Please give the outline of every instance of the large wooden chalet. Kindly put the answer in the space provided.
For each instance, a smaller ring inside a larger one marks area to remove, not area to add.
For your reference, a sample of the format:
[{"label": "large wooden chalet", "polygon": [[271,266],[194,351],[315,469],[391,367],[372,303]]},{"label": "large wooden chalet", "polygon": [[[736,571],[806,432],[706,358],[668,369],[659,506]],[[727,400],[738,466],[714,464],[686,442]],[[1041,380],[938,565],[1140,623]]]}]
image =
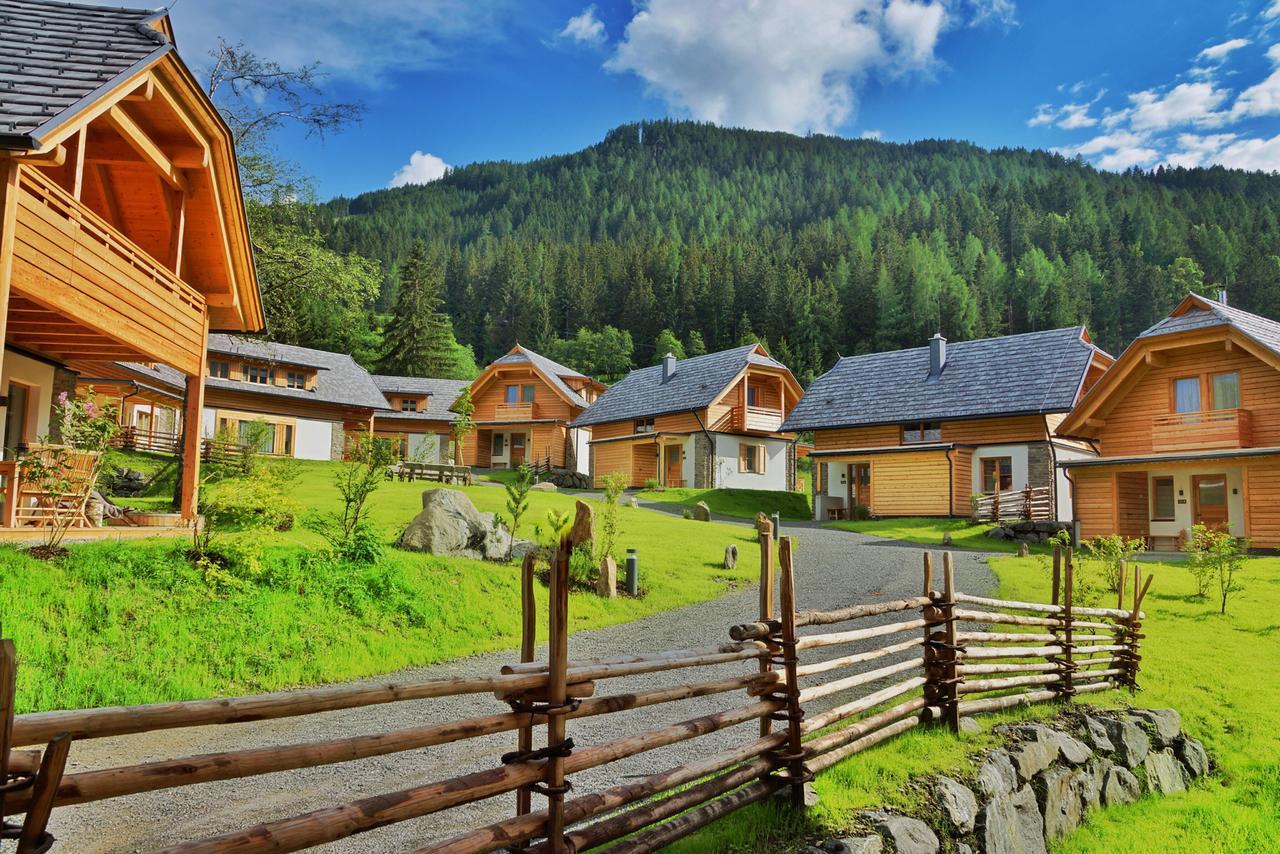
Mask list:
[{"label": "large wooden chalet", "polygon": [[1114,533],[1145,538],[1156,548],[1176,548],[1193,524],[1203,524],[1249,538],[1255,548],[1280,549],[1280,323],[1231,307],[1223,301],[1190,294],[1164,319],[1138,337],[1060,426],[1059,432],[1093,442],[1100,457],[1060,462],[1071,482],[1076,515],[1083,538]]},{"label": "large wooden chalet", "polygon": [[1112,358],[1093,345],[1083,326],[949,344],[940,334],[925,347],[844,358],[813,383],[783,426],[786,431],[814,431],[814,518],[847,518],[856,507],[876,516],[968,516],[975,497],[1029,490],[1044,497],[1044,515],[1067,519],[1070,512],[1069,491],[1054,469],[1062,459],[1093,456],[1088,445],[1055,438],[1055,429],[1083,394],[1112,363]]},{"label": "large wooden chalet", "polygon": [[54,433],[50,409],[58,392],[74,389],[76,373],[99,376],[103,364],[120,360],[166,365],[182,377],[181,405],[189,423],[182,440],[181,510],[188,519],[196,514],[200,442],[201,420],[208,330],[257,331],[264,325],[231,133],[177,53],[167,13],[29,0],[0,0],[0,263],[0,382],[3,386],[5,476],[13,477],[13,451]]},{"label": "large wooden chalet", "polygon": [[451,407],[469,383],[461,380],[375,375],[371,378],[385,396],[390,411],[376,411],[374,418],[376,437],[391,441],[401,459],[427,463],[451,464],[455,462],[452,446],[453,423],[459,418]]},{"label": "large wooden chalet", "polygon": [[463,442],[464,464],[481,468],[516,468],[523,462],[549,463],[552,467],[587,472],[587,441],[590,432],[569,426],[591,404],[605,387],[589,377],[517,344],[505,355],[491,363],[470,386],[473,406],[475,429]]},{"label": "large wooden chalet", "polygon": [[755,344],[681,360],[668,353],[661,364],[634,371],[609,389],[572,424],[591,431],[591,473],[597,486],[608,472],[626,472],[629,486],[641,487],[652,481],[669,487],[793,490],[795,483],[794,435],[783,430],[783,421],[799,399],[803,390],[787,368],[769,356],[762,346]]}]

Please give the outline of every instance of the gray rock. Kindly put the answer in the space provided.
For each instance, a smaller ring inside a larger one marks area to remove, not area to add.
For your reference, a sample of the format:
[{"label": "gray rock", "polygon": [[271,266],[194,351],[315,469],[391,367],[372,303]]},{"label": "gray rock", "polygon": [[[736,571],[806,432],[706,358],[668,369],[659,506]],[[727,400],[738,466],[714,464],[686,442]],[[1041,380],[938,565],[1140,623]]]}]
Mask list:
[{"label": "gray rock", "polygon": [[1108,738],[1113,747],[1112,752],[1117,762],[1130,769],[1136,768],[1145,758],[1150,750],[1150,739],[1145,731],[1132,721],[1103,717],[1097,719],[1105,729]]},{"label": "gray rock", "polygon": [[997,796],[987,803],[979,815],[977,830],[981,849],[988,854],[1047,854],[1044,835],[1044,823],[1035,795],[1030,786],[1024,786],[1015,792]]},{"label": "gray rock", "polygon": [[988,799],[1012,793],[1018,785],[1018,777],[1009,754],[1003,749],[996,749],[991,752],[980,768],[976,783],[976,787],[982,796]]},{"label": "gray rock", "polygon": [[824,841],[819,850],[825,854],[881,854],[884,850],[883,842],[880,836],[876,835],[843,837]]},{"label": "gray rock", "polygon": [[711,512],[709,506],[703,501],[699,501],[694,505],[693,512],[693,518],[698,521],[711,521]]},{"label": "gray rock", "polygon": [[963,733],[972,734],[976,734],[982,732],[982,726],[974,717],[961,717],[959,724],[959,731]]},{"label": "gray rock", "polygon": [[1082,772],[1055,765],[1042,773],[1036,778],[1036,787],[1041,810],[1043,814],[1046,841],[1052,842],[1063,838],[1081,824],[1083,816],[1081,781],[1086,775]]},{"label": "gray rock", "polygon": [[[803,784],[803,805],[806,809],[814,807],[819,803],[819,797],[813,782],[807,782]],[[789,786],[784,786],[774,792],[773,796],[779,804],[784,804],[790,806],[791,791]]]},{"label": "gray rock", "polygon": [[1030,553],[1029,546],[1026,542],[1022,542],[1019,546],[1018,553],[1018,557],[1023,558],[1029,557]]},{"label": "gray rock", "polygon": [[554,492],[558,491],[556,484],[550,481],[542,481],[535,484],[530,489],[547,492]]},{"label": "gray rock", "polygon": [[736,544],[730,544],[725,549],[723,565],[725,569],[731,570],[735,568],[738,560],[738,549]]},{"label": "gray rock", "polygon": [[937,854],[940,850],[940,843],[936,835],[928,825],[918,819],[881,812],[870,812],[862,814],[878,830],[892,839],[893,849],[898,854]]},{"label": "gray rock", "polygon": [[512,558],[522,561],[527,554],[538,551],[539,547],[536,543],[526,540],[517,540],[512,544],[511,551]]},{"label": "gray rock", "polygon": [[1037,742],[1052,746],[1067,763],[1074,765],[1084,765],[1093,755],[1088,746],[1066,733],[1038,724],[1021,725],[999,727],[996,731],[1012,733],[1028,741]]},{"label": "gray rock", "polygon": [[1188,781],[1188,774],[1171,750],[1148,753],[1143,763],[1146,779],[1147,791],[1155,793],[1168,794],[1185,791]]},{"label": "gray rock", "polygon": [[974,849],[969,845],[963,842],[955,842],[955,848],[956,854],[975,854]]},{"label": "gray rock", "polygon": [[639,505],[638,499],[633,496],[622,498],[621,505],[632,508],[637,508]]},{"label": "gray rock", "polygon": [[1084,743],[1068,734],[1055,731],[1057,741],[1061,758],[1069,764],[1079,766],[1088,763],[1094,756],[1093,751]]},{"label": "gray rock", "polygon": [[1080,794],[1082,807],[1086,812],[1101,807],[1102,791],[1107,773],[1113,764],[1108,758],[1095,756],[1086,765],[1080,789]]},{"label": "gray rock", "polygon": [[1036,739],[1024,741],[1010,747],[1008,751],[1020,782],[1026,782],[1049,767],[1057,758],[1059,751],[1057,741]]},{"label": "gray rock", "polygon": [[1134,802],[1141,796],[1141,783],[1133,773],[1120,766],[1113,765],[1107,770],[1102,787],[1102,803],[1108,807],[1127,804]]},{"label": "gray rock", "polygon": [[1096,750],[1110,754],[1115,753],[1115,747],[1101,718],[1089,716],[1085,718],[1086,734],[1089,742]]},{"label": "gray rock", "polygon": [[950,531],[945,531],[943,534],[941,544],[944,547],[949,547],[953,545],[953,540],[952,535]]},{"label": "gray rock", "polygon": [[1194,739],[1183,737],[1176,744],[1176,754],[1186,768],[1192,778],[1203,776],[1210,772],[1210,764],[1208,756],[1201,742]]},{"label": "gray rock", "polygon": [[1132,709],[1129,716],[1138,721],[1153,737],[1154,742],[1161,747],[1171,747],[1180,736],[1182,731],[1180,714],[1174,709]]},{"label": "gray rock", "polygon": [[978,808],[977,799],[971,790],[954,779],[945,776],[937,778],[934,788],[934,799],[947,817],[952,827],[962,834],[972,831],[975,826]]},{"label": "gray rock", "polygon": [[397,546],[406,550],[428,552],[434,554],[467,557],[476,559],[505,560],[511,545],[511,535],[499,524],[492,513],[480,513],[465,493],[449,489],[438,488],[424,491],[422,498],[423,509],[406,527],[397,542]]}]

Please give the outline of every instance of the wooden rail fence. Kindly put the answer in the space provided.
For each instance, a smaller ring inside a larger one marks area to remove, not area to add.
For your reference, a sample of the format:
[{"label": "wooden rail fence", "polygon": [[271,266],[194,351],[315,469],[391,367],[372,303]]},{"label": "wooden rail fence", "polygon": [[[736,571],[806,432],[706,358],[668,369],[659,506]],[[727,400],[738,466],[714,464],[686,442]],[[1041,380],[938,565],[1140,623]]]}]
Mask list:
[{"label": "wooden rail fence", "polygon": [[1048,521],[1055,517],[1052,492],[1049,487],[1027,487],[1020,490],[1014,490],[979,494],[974,501],[974,517],[981,521],[997,522],[1008,520]]},{"label": "wooden rail fence", "polygon": [[[487,768],[166,848],[165,852],[295,851],[513,792],[514,816],[424,846],[418,851],[487,852],[510,848],[538,852],[583,851],[623,840],[617,850],[651,852],[736,810],[783,790],[797,807],[811,775],[914,727],[936,721],[957,730],[963,716],[1137,684],[1143,599],[1151,583],[1134,566],[1131,602],[1122,588],[1116,608],[1078,607],[1072,601],[1074,567],[1070,550],[1055,553],[1052,603],[1030,603],[967,595],[957,590],[951,555],[943,555],[941,591],[934,589],[933,555],[924,554],[921,595],[827,611],[804,611],[796,606],[792,540],[761,534],[760,610],[754,621],[732,626],[726,644],[589,659],[568,656],[570,540],[553,556],[547,617],[548,661],[534,661],[537,624],[533,555],[522,564],[522,659],[497,674],[381,684],[355,684],[233,698],[13,715],[17,662],[13,641],[0,641],[0,816],[25,814],[22,824],[4,824],[3,838],[17,839],[20,854],[43,851],[53,842],[46,828],[53,809],[146,792],[339,763],[511,732],[515,747]],[[66,773],[67,754],[75,741],[198,726],[235,724],[391,703],[490,693],[508,708],[478,717],[367,735],[222,752]],[[690,716],[676,712],[669,723],[594,744],[576,744],[570,733],[575,720],[709,697],[725,697],[723,708]],[[592,792],[575,793],[573,775],[663,747],[688,743],[687,755],[674,767]],[[641,674],[678,673],[695,668],[727,672],[637,691],[595,694],[607,682]],[[696,739],[756,721],[727,748],[698,752]]]}]

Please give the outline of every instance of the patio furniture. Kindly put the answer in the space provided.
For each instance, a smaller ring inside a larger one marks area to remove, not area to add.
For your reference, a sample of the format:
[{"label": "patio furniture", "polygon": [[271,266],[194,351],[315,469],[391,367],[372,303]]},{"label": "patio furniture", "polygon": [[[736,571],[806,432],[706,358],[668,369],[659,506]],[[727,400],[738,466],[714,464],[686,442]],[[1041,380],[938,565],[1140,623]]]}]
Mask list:
[{"label": "patio furniture", "polygon": [[[15,526],[47,527],[61,525],[68,527],[87,528],[92,526],[85,511],[90,494],[95,483],[101,454],[53,445],[31,446],[27,455],[17,461],[11,490],[18,496],[10,516]],[[34,472],[37,462],[51,474],[39,479]],[[57,482],[56,489],[51,482]]]}]

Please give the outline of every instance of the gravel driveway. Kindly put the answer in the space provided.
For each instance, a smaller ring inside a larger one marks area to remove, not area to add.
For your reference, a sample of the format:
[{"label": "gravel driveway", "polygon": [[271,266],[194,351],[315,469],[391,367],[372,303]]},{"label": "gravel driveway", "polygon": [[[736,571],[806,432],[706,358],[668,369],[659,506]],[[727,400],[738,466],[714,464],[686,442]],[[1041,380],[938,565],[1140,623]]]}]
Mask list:
[{"label": "gravel driveway", "polygon": [[[51,829],[59,840],[55,852],[147,851],[183,840],[202,837],[494,766],[497,755],[514,748],[514,732],[330,766],[155,792],[56,810]],[[76,743],[69,770],[84,770],[194,754],[367,734],[506,711],[490,694],[466,697],[404,702],[282,720],[178,730]],[[787,524],[783,532],[795,537],[798,607],[828,609],[856,603],[919,595],[922,547],[805,525]],[[759,594],[752,586],[715,599],[627,624],[575,634],[570,639],[570,658],[612,655],[726,642],[728,626],[754,618]],[[505,795],[436,815],[375,830],[319,849],[346,852],[398,852],[512,815],[514,795]],[[568,731],[580,748],[745,703],[745,694],[731,693],[568,722]],[[575,795],[598,790],[632,777],[654,773],[755,737],[754,721],[573,776]],[[600,683],[599,695],[701,681],[747,672],[740,664],[631,677]],[[385,678],[400,681],[448,675],[496,673],[498,666],[516,660],[508,651],[404,671]],[[994,577],[980,554],[957,554],[957,587],[982,595],[994,587]],[[850,653],[847,646],[832,649],[830,655]]]}]

